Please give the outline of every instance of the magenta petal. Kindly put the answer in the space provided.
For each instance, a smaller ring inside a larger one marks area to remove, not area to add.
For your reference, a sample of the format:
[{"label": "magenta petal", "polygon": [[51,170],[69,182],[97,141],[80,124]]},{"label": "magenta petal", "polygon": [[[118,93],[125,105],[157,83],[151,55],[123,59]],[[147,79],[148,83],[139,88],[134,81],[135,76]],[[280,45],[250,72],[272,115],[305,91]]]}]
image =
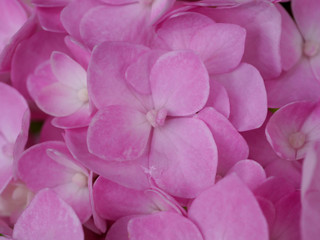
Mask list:
[{"label": "magenta petal", "polygon": [[305,40],[318,41],[319,41],[320,37],[320,16],[319,12],[320,6],[320,2],[317,0],[293,0],[292,3],[292,10],[296,21],[299,27],[299,29],[302,33],[304,37]]},{"label": "magenta petal", "polygon": [[218,151],[218,168],[217,170],[218,174],[224,175],[237,161],[243,160],[247,158],[249,153],[249,149],[246,142],[243,138],[228,120],[222,115],[212,108],[205,108],[197,114],[197,117],[204,121],[208,126],[212,133],[214,139],[216,143]]},{"label": "magenta petal", "polygon": [[70,151],[75,157],[79,161],[85,166],[93,171],[98,174],[117,183],[127,187],[137,189],[139,190],[147,188],[150,185],[148,179],[148,175],[146,174],[147,166],[147,160],[146,155],[136,160],[132,161],[119,162],[113,161],[107,161],[97,157],[89,153],[87,145],[87,128],[79,128],[81,129],[66,130],[65,136],[65,140],[68,147]]},{"label": "magenta petal", "polygon": [[54,32],[65,32],[65,30],[60,20],[60,14],[63,8],[64,7],[37,7],[37,14],[40,24],[44,30]]},{"label": "magenta petal", "polygon": [[164,240],[162,239],[171,240],[203,240],[202,236],[198,228],[188,219],[178,214],[167,212],[160,212],[151,215],[132,218],[128,223],[128,232],[130,239],[135,240]]},{"label": "magenta petal", "polygon": [[276,5],[278,10],[281,14],[282,20],[282,29],[280,47],[281,58],[282,64],[282,68],[286,71],[288,70],[292,67],[299,61],[301,56],[302,56],[302,48],[303,40],[301,34],[292,18],[286,10],[280,5]]},{"label": "magenta petal", "polygon": [[[300,195],[298,191],[296,191],[290,194],[289,194],[284,197],[278,202],[275,205],[276,210],[276,214],[272,230],[270,234],[271,239],[288,240],[286,239],[295,240],[301,240],[300,227],[301,206],[300,199]],[[309,238],[310,240],[313,238]]]},{"label": "magenta petal", "polygon": [[107,235],[105,240],[129,240],[129,236],[127,228],[128,222],[133,218],[137,216],[127,216],[122,218],[121,218],[114,223],[109,230],[108,229]]},{"label": "magenta petal", "polygon": [[192,118],[169,119],[163,127],[155,128],[153,134],[150,152],[149,167],[153,178],[158,186],[170,194],[180,197],[191,198],[196,196],[205,189],[214,184],[217,162],[217,149],[211,133],[207,126],[200,119]]},{"label": "magenta petal", "polygon": [[54,240],[58,239],[65,240],[79,240],[84,239],[83,229],[78,218],[70,206],[63,201],[53,192],[49,190],[43,190],[37,194],[26,210],[22,213],[15,226],[13,233],[13,238],[21,240]]},{"label": "magenta petal", "polygon": [[150,76],[152,95],[154,102],[155,109],[159,109],[164,108],[168,111],[168,115],[175,116],[184,116],[192,114],[200,110],[205,104],[208,98],[209,92],[209,78],[205,67],[199,57],[190,51],[174,51],[161,56],[152,68]]},{"label": "magenta petal", "polygon": [[110,106],[101,110],[93,117],[88,130],[88,147],[90,152],[103,159],[119,161],[128,160],[133,160],[139,157],[146,152],[146,149],[149,138],[151,127],[146,118],[146,115],[132,108],[123,106],[115,106]]},{"label": "magenta petal", "polygon": [[125,78],[125,69],[127,69],[129,65],[133,63],[144,53],[149,49],[143,46],[120,42],[105,42],[98,46],[94,49],[88,71],[88,87],[89,93],[96,107],[99,108],[111,105],[141,105],[129,90]]},{"label": "magenta petal", "polygon": [[224,239],[225,240],[258,240],[265,240],[269,239],[268,234],[268,228],[266,220],[261,210],[257,201],[252,193],[241,181],[235,174],[226,177],[218,182],[216,185],[200,194],[192,203],[189,209],[189,218],[194,221],[201,231],[205,239],[216,240]]},{"label": "magenta petal", "polygon": [[267,113],[267,99],[266,92],[263,79],[257,69],[252,66],[248,64],[242,63],[239,67],[232,72],[220,75],[213,76],[213,80],[217,81],[223,85],[227,91],[229,97],[230,103],[230,115],[229,119],[231,123],[235,126],[237,130],[241,131],[245,131],[260,127],[263,123],[266,117]]}]

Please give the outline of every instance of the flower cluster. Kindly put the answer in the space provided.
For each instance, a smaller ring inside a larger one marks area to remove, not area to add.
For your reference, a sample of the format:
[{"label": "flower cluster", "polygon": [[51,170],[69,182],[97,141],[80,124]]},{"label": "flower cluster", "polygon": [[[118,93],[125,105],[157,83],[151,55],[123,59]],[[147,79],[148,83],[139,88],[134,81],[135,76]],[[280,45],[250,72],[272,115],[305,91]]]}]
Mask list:
[{"label": "flower cluster", "polygon": [[316,226],[320,218],[320,0],[294,0],[284,3],[267,0],[0,0],[0,239],[25,240],[130,240],[316,240],[320,235],[320,228]]}]

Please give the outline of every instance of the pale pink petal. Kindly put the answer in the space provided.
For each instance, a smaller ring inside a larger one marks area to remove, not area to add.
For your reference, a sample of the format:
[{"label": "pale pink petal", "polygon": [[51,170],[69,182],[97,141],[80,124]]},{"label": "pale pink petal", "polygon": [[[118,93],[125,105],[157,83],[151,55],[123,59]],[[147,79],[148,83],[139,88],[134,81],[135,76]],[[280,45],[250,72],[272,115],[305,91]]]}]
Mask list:
[{"label": "pale pink petal", "polygon": [[293,0],[292,3],[292,10],[296,21],[300,31],[301,31],[303,35],[305,40],[317,41],[319,47],[320,33],[320,16],[319,12],[320,6],[320,2],[317,0]]},{"label": "pale pink petal", "polygon": [[158,186],[168,193],[178,197],[191,198],[197,196],[200,192],[214,184],[217,162],[217,149],[211,133],[208,127],[200,119],[192,118],[168,119],[165,125],[154,129],[151,145],[149,161],[149,167],[153,178]]},{"label": "pale pink petal", "polygon": [[284,72],[279,78],[272,80],[265,81],[268,97],[268,107],[274,108],[278,108],[283,106],[289,103],[297,101],[318,101],[320,98],[319,94],[320,90],[320,85],[319,81],[315,78],[308,60],[303,58],[303,59],[287,72]]},{"label": "pale pink petal", "polygon": [[37,194],[26,210],[22,213],[15,226],[13,233],[13,238],[21,240],[54,240],[58,239],[65,240],[79,240],[84,239],[83,230],[80,221],[70,206],[60,199],[56,194],[49,190],[43,190]]},{"label": "pale pink petal", "polygon": [[230,103],[230,114],[229,119],[231,123],[235,126],[238,131],[245,131],[254,129],[260,127],[263,123],[266,117],[267,113],[267,99],[266,92],[263,79],[257,69],[250,65],[243,62],[239,67],[232,72],[220,75],[216,75],[212,77],[212,78],[220,83],[224,86],[227,91],[229,97]]},{"label": "pale pink petal", "polygon": [[160,240],[164,239],[169,240],[203,240],[202,236],[199,230],[193,222],[186,218],[178,214],[167,212],[161,212],[150,215],[132,218],[128,223],[128,232],[130,239],[135,240]]},{"label": "pale pink petal", "polygon": [[64,7],[37,7],[36,10],[40,25],[44,30],[54,32],[65,32],[65,30],[60,20],[60,14],[63,8]]},{"label": "pale pink petal", "polygon": [[256,67],[264,78],[270,79],[278,76],[281,72],[281,61],[279,49],[280,49],[281,25],[281,18],[280,14],[274,5],[263,1],[254,1],[250,3],[236,7],[230,8],[198,8],[196,11],[206,15],[210,17],[217,22],[237,24],[246,29],[245,49],[242,61],[249,63]]},{"label": "pale pink petal", "polygon": [[228,171],[228,175],[234,173],[246,184],[249,189],[253,191],[261,185],[266,179],[266,174],[262,166],[255,161],[251,160],[242,160],[238,162]]},{"label": "pale pink petal", "polygon": [[229,169],[236,163],[247,158],[249,153],[248,145],[243,138],[228,120],[222,115],[212,108],[205,108],[197,114],[197,117],[204,121],[208,126],[212,134],[217,146],[218,152],[218,167],[217,172],[222,175],[226,174]]},{"label": "pale pink petal", "polygon": [[199,57],[190,51],[175,51],[163,55],[160,57],[151,70],[150,79],[152,93],[155,109],[160,110],[158,109],[165,108],[170,116],[184,116],[192,114],[200,110],[205,104],[208,98],[209,92],[209,78],[205,67]]},{"label": "pale pink petal", "polygon": [[132,160],[136,159],[147,152],[147,145],[151,129],[151,126],[147,120],[146,115],[130,107],[120,106],[113,105],[98,111],[91,121],[88,131],[88,148],[90,152],[97,156],[107,160],[117,161]]},{"label": "pale pink petal", "polygon": [[135,105],[133,106],[141,105],[129,90],[125,78],[125,69],[127,69],[129,65],[133,63],[144,53],[148,50],[146,47],[140,45],[136,45],[128,43],[116,42],[105,42],[95,48],[92,54],[91,62],[88,71],[88,86],[89,94],[92,98],[92,100],[97,108],[99,108],[111,105]]},{"label": "pale pink petal", "polygon": [[59,82],[60,82],[74,89],[78,90],[83,88],[86,87],[86,72],[81,65],[67,55],[63,53],[55,51],[51,54],[51,61],[52,71]]},{"label": "pale pink petal", "polygon": [[228,94],[226,90],[219,82],[215,81],[211,81],[210,84],[210,92],[207,103],[206,102],[206,107],[212,107],[227,118],[229,117],[230,113],[230,103]]},{"label": "pale pink petal", "polygon": [[258,239],[265,240],[269,239],[268,228],[266,220],[261,210],[257,201],[252,193],[238,177],[234,174],[226,177],[218,182],[215,186],[200,194],[192,203],[189,209],[189,218],[194,221],[201,231],[205,239],[216,240],[235,240],[254,240]]},{"label": "pale pink petal", "polygon": [[292,18],[289,14],[282,6],[277,4],[276,6],[279,11],[281,15],[282,21],[282,27],[280,47],[281,58],[282,66],[283,70],[287,71],[288,70],[296,64],[300,59],[302,55],[303,40],[301,34]]},{"label": "pale pink petal", "polygon": [[[313,57],[310,58],[310,63],[312,70],[313,73],[315,78],[319,81],[320,81],[320,50],[317,55]],[[319,41],[320,43],[320,40]]]},{"label": "pale pink petal", "polygon": [[81,108],[84,103],[79,99],[77,91],[72,88],[65,85],[59,82],[57,82],[48,86],[47,86],[40,91],[36,99],[37,105],[45,112],[53,116],[60,117],[67,116],[75,112]]},{"label": "pale pink petal", "polygon": [[87,182],[86,181],[86,186],[79,186],[75,183],[74,182],[70,182],[62,185],[59,185],[51,189],[53,190],[68,204],[72,207],[81,222],[82,223],[86,222],[91,216],[92,214],[92,210],[89,197],[89,191],[87,186]]},{"label": "pale pink petal", "polygon": [[89,153],[87,145],[87,128],[81,128],[72,130],[70,129],[66,130],[65,136],[65,140],[68,147],[70,151],[75,157],[81,163],[88,168],[92,170],[96,173],[121,185],[131,188],[138,189],[138,190],[147,188],[150,185],[148,180],[147,167],[147,157],[145,156],[133,161],[118,162],[116,161],[107,161],[97,157]]},{"label": "pale pink petal", "polygon": [[[315,102],[295,102],[287,105],[276,112],[270,119],[266,127],[266,134],[267,138],[273,149],[281,158],[288,160],[295,160],[303,158],[305,155],[307,147],[311,144],[306,144],[310,141],[309,139],[308,132],[302,129],[304,123],[312,112],[313,112],[316,106]],[[317,125],[313,125],[312,127],[308,126],[310,130]]]}]

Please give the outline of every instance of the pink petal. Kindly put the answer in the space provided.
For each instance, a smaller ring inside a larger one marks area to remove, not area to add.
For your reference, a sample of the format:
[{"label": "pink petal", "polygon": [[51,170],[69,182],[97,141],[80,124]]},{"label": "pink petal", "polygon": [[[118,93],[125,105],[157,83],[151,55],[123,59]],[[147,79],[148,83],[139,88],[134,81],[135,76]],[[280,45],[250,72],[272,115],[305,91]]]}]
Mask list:
[{"label": "pink petal", "polygon": [[146,149],[149,138],[151,127],[144,114],[130,107],[120,106],[113,105],[113,106],[108,107],[101,110],[93,117],[88,130],[88,145],[89,151],[95,155],[104,159],[115,161],[133,160],[139,157],[148,150]]},{"label": "pink petal", "polygon": [[[302,129],[304,123],[315,108],[316,104],[312,102],[298,102],[287,105],[276,112],[270,119],[266,127],[266,134],[267,138],[273,149],[280,157],[289,160],[295,160],[303,158],[305,155],[307,147],[311,144],[308,144],[309,140],[308,132]],[[313,124],[308,128],[311,129],[317,125]]]},{"label": "pink petal", "polygon": [[53,125],[59,128],[67,129],[70,128],[76,128],[88,126],[91,120],[90,115],[91,117],[91,112],[89,109],[89,104],[85,104],[78,110],[72,114],[68,116],[64,117],[58,117],[53,119],[52,122]]},{"label": "pink petal", "polygon": [[217,74],[227,72],[236,67],[239,63],[242,57],[244,49],[245,30],[237,25],[227,24],[216,24],[209,18],[203,15],[195,13],[189,13],[185,14],[181,14],[176,17],[171,18],[163,23],[157,32],[160,38],[173,50],[186,49],[192,50],[198,54],[204,62],[210,74]]},{"label": "pink petal", "polygon": [[212,107],[227,118],[229,117],[230,113],[230,103],[228,94],[226,90],[219,82],[215,81],[211,81],[210,84],[210,92],[207,103],[206,104],[207,107]]},{"label": "pink petal", "polygon": [[200,110],[205,104],[208,98],[209,92],[209,79],[207,71],[199,57],[190,51],[174,51],[161,56],[152,68],[150,76],[152,95],[154,102],[155,109],[159,109],[164,108],[168,111],[168,115],[175,116],[184,116],[192,114]]},{"label": "pink petal", "polygon": [[0,82],[0,107],[1,111],[0,122],[0,134],[9,142],[13,144],[16,140],[22,129],[22,125],[25,112],[29,110],[28,105],[26,101],[18,91],[12,87],[6,84]]},{"label": "pink petal", "polygon": [[259,206],[257,201],[250,190],[245,186],[237,176],[234,174],[226,177],[218,182],[215,186],[200,194],[192,203],[189,209],[189,218],[194,221],[201,231],[205,239],[216,240],[220,239],[229,240],[254,240],[258,239],[265,240],[269,239],[268,234],[268,228],[266,220]]},{"label": "pink petal", "polygon": [[188,219],[180,215],[174,213],[166,212],[161,212],[150,215],[132,218],[128,223],[128,232],[130,239],[135,240],[160,240],[164,239],[169,240],[203,240],[202,236],[198,228]]},{"label": "pink petal", "polygon": [[242,160],[238,162],[228,171],[228,175],[234,173],[246,184],[249,189],[253,191],[261,185],[266,179],[266,174],[264,170],[261,165],[260,165],[256,162],[252,160]]},{"label": "pink petal", "polygon": [[148,175],[146,174],[147,164],[147,160],[146,155],[136,160],[122,162],[112,161],[107,161],[97,157],[89,153],[87,145],[87,128],[81,128],[79,129],[70,129],[66,130],[65,136],[65,140],[68,147],[70,151],[75,157],[81,163],[88,168],[92,170],[96,173],[108,179],[126,187],[131,188],[138,189],[138,190],[147,188],[150,185],[148,179]]},{"label": "pink petal", "polygon": [[280,14],[274,5],[263,1],[258,2],[254,1],[250,3],[236,7],[230,8],[199,8],[197,11],[210,17],[217,22],[236,24],[246,29],[245,52],[242,61],[249,63],[256,67],[264,78],[268,79],[276,77],[281,73],[281,60],[279,51],[281,32],[281,18]]},{"label": "pink petal", "polygon": [[70,1],[70,3],[62,10],[61,15],[61,21],[64,27],[69,34],[70,35],[74,38],[79,41],[81,41],[80,30],[80,22],[85,14],[87,13],[87,11],[96,6],[102,3],[99,2],[94,0],[82,0],[80,5],[78,1]]},{"label": "pink petal", "polygon": [[91,63],[88,70],[88,87],[89,93],[95,105],[99,110],[99,108],[111,105],[135,105],[133,106],[141,105],[129,90],[125,78],[125,73],[124,69],[127,69],[129,65],[135,62],[141,55],[147,51],[147,48],[143,46],[119,42],[106,42],[95,48],[92,54]]},{"label": "pink petal", "polygon": [[[50,56],[53,50],[57,51],[66,52],[68,51],[64,43],[65,34],[54,33],[41,30],[33,35],[33,36],[20,44],[17,48],[12,60],[12,67],[11,78],[13,86],[18,90],[25,96],[30,96],[27,92],[26,85],[26,80],[28,75],[33,72],[38,65],[49,59]],[[39,49],[39,45],[41,45],[41,52]]]},{"label": "pink petal", "polygon": [[105,240],[129,240],[129,236],[127,228],[128,222],[133,218],[137,216],[127,216],[122,218],[121,218],[114,223],[109,230],[108,229],[107,235]]},{"label": "pink petal", "polygon": [[289,103],[297,101],[316,101],[320,99],[319,93],[320,91],[320,84],[314,76],[310,64],[308,60],[303,58],[303,59],[287,72],[284,72],[279,78],[269,81],[265,81],[268,97],[268,107],[274,108],[278,108],[283,106]]},{"label": "pink petal", "polygon": [[218,174],[224,175],[233,165],[239,161],[247,158],[249,153],[248,145],[243,138],[228,120],[222,115],[212,108],[205,108],[197,114],[197,117],[206,123],[210,130],[216,143],[218,151]]},{"label": "pink petal", "polygon": [[127,188],[112,182],[104,178],[100,177],[94,182],[93,193],[94,201],[96,205],[96,211],[102,218],[110,220],[116,220],[122,217],[139,214],[146,214],[154,212],[158,210],[157,206],[152,201],[145,193],[143,189],[139,191],[134,189]]},{"label": "pink petal", "polygon": [[282,66],[283,70],[287,71],[288,70],[296,64],[300,59],[302,55],[302,48],[303,40],[301,34],[292,18],[286,10],[280,5],[276,5],[279,12],[280,12],[282,20],[282,27],[280,47],[281,58]]},{"label": "pink petal", "polygon": [[79,240],[84,239],[83,230],[80,222],[72,208],[59,198],[56,194],[49,190],[43,190],[37,194],[26,210],[25,210],[16,223],[13,233],[13,239],[30,240],[41,240],[45,239],[50,240],[54,240],[58,239],[65,240]]},{"label": "pink petal", "polygon": [[319,25],[320,20],[320,16],[319,12],[320,6],[320,2],[317,0],[293,0],[292,3],[292,10],[299,29],[304,37],[305,40],[311,40],[319,42],[320,36],[320,23]]},{"label": "pink petal", "polygon": [[[153,24],[157,21],[169,10],[170,10],[176,1],[174,0],[156,0],[152,2],[150,16],[150,22]],[[146,1],[147,3],[149,2],[147,1]]]},{"label": "pink petal", "polygon": [[85,69],[89,68],[88,67],[89,61],[90,61],[91,53],[87,48],[80,43],[75,40],[71,37],[70,36],[66,36],[64,40],[65,40],[65,43],[72,54],[80,65]]},{"label": "pink petal", "polygon": [[[38,191],[46,187],[52,188],[58,185],[71,181],[74,173],[74,170],[69,169],[65,166],[57,162],[50,157],[47,152],[50,149],[61,152],[70,158],[71,157],[67,150],[65,146],[62,142],[47,142],[35,145],[24,152],[18,162],[18,174],[19,178],[25,182],[28,187],[34,191]],[[64,161],[71,161],[65,157]]]},{"label": "pink petal", "polygon": [[245,131],[260,127],[264,121],[266,117],[267,113],[267,101],[266,92],[263,79],[259,73],[256,68],[251,65],[243,63],[237,68],[233,72],[214,76],[213,79],[217,81],[223,85],[227,91],[229,97],[230,103],[230,114],[229,119],[231,123],[235,126],[238,131]]},{"label": "pink petal", "polygon": [[140,6],[140,4],[129,4],[125,5],[121,5],[117,6],[113,5],[100,6],[88,10],[81,20],[80,25],[80,35],[87,46],[92,49],[96,45],[106,41],[126,41],[136,43],[141,43],[146,42],[148,36],[145,36],[151,32],[146,25],[146,9]]},{"label": "pink petal", "polygon": [[6,45],[10,43],[10,40],[13,35],[18,31],[27,20],[27,14],[26,12],[21,5],[19,1],[15,0],[2,0],[0,3],[0,22],[2,23],[0,27],[0,54]]},{"label": "pink petal", "polygon": [[150,152],[149,165],[151,175],[154,179],[157,185],[168,193],[179,197],[190,198],[194,197],[205,189],[214,184],[217,161],[217,151],[216,146],[209,129],[201,120],[194,118],[181,118],[168,120],[164,126],[154,129]]}]

